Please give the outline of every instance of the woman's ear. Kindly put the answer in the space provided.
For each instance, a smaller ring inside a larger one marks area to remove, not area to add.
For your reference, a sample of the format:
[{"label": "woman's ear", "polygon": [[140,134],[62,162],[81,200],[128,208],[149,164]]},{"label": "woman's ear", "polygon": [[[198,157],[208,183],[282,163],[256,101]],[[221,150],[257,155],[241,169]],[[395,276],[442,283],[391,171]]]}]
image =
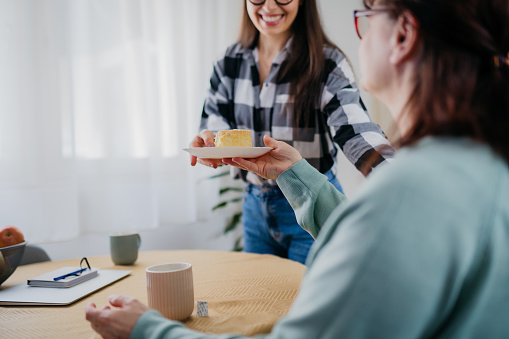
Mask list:
[{"label": "woman's ear", "polygon": [[389,60],[392,64],[396,65],[414,56],[418,49],[419,35],[418,26],[418,22],[410,12],[403,12],[398,18],[395,25],[395,29],[390,41],[392,49]]}]

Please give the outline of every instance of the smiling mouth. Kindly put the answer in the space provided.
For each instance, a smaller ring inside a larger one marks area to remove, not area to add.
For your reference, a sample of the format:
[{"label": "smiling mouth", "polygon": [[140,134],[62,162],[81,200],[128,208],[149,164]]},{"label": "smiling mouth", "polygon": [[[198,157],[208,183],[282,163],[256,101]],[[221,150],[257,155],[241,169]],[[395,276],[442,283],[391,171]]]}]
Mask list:
[{"label": "smiling mouth", "polygon": [[268,16],[260,15],[260,17],[263,21],[267,23],[272,24],[279,22],[283,17],[285,15],[281,14],[279,15],[274,15]]}]

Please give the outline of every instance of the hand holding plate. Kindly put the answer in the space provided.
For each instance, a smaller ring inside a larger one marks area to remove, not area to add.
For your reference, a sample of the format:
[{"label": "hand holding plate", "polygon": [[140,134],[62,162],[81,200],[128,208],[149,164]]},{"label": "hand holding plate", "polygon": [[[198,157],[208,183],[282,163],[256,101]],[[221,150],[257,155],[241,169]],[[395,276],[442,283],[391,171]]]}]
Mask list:
[{"label": "hand holding plate", "polygon": [[[199,147],[215,147],[214,142],[214,135],[211,131],[207,130],[202,130],[192,141],[189,145],[190,148]],[[191,166],[195,166],[197,162],[203,165],[210,167],[216,168],[222,164],[221,160],[211,159],[204,159],[202,158],[198,159],[195,155],[190,155]]]},{"label": "hand holding plate", "polygon": [[275,140],[266,135],[264,137],[264,142],[267,147],[273,148],[273,150],[257,158],[247,159],[236,157],[229,159],[223,159],[223,163],[247,170],[259,175],[264,178],[269,179],[276,179],[283,172],[302,159],[302,157],[296,149],[284,142]]}]

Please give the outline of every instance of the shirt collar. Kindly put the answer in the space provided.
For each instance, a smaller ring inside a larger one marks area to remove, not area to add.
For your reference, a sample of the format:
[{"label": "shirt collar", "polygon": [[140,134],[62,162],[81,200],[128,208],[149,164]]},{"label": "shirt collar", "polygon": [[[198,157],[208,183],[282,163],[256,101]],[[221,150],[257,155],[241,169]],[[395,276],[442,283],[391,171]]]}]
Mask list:
[{"label": "shirt collar", "polygon": [[[291,45],[293,38],[293,36],[288,39],[288,40],[282,50],[278,52],[274,58],[273,63],[274,64],[281,64],[287,57],[287,56],[291,49]],[[256,63],[259,61],[258,50],[257,46],[255,46],[254,49],[250,50],[253,56]]]}]

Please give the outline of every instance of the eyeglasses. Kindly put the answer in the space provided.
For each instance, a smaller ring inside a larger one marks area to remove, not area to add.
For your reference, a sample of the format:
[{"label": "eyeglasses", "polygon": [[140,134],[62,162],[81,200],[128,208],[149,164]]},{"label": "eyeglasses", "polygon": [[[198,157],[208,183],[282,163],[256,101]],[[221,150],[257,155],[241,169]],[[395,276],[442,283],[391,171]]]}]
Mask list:
[{"label": "eyeglasses", "polygon": [[[290,4],[293,0],[274,0],[278,5],[283,6]],[[258,6],[263,4],[267,1],[265,0],[249,0],[249,2],[256,6]]]},{"label": "eyeglasses", "polygon": [[375,10],[356,10],[353,12],[354,16],[354,20],[356,31],[360,39],[362,39],[362,38],[369,28],[369,17],[375,15],[383,13],[391,12],[393,10],[389,9],[379,9]]},{"label": "eyeglasses", "polygon": [[[58,277],[56,277],[52,280],[56,281],[64,279],[71,276],[78,276],[82,274],[82,272],[88,269],[90,270],[91,268],[88,261],[86,257],[83,257],[80,262],[80,269],[73,272],[68,273]],[[86,264],[86,267],[83,267],[83,262],[87,263]]]}]

